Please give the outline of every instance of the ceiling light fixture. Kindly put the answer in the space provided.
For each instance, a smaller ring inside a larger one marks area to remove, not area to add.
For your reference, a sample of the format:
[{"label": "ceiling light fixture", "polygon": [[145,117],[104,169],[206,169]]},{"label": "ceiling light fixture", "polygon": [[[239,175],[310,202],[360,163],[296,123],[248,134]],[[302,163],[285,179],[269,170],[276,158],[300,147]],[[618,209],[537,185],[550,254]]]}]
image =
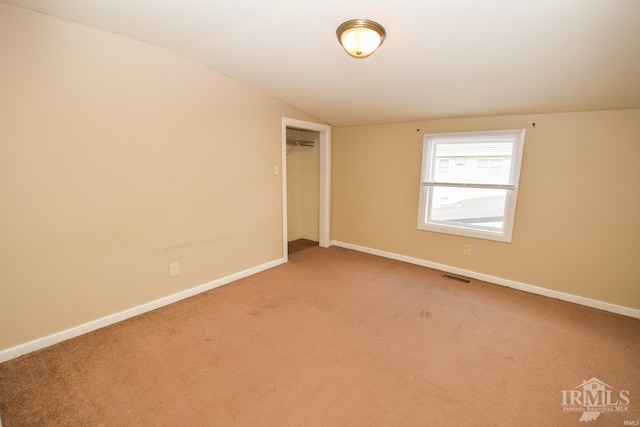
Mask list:
[{"label": "ceiling light fixture", "polygon": [[378,47],[382,44],[386,37],[386,31],[381,25],[373,21],[365,19],[354,19],[342,23],[337,29],[336,34],[340,43],[348,54],[355,58],[366,58],[375,52]]}]

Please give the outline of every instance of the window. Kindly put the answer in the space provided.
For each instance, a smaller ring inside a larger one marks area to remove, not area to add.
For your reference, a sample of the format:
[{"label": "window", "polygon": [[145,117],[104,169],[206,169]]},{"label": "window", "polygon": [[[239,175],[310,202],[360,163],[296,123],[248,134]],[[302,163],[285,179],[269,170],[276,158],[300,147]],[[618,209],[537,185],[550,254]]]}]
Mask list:
[{"label": "window", "polygon": [[442,173],[448,173],[449,159],[445,158],[442,158],[438,160],[439,168],[439,172]]},{"label": "window", "polygon": [[[424,135],[418,229],[507,242],[511,241],[514,220],[520,169],[525,133],[525,129],[499,131],[432,134]],[[461,163],[458,159],[465,159]]]},{"label": "window", "polygon": [[502,158],[478,158],[477,163],[477,170],[479,175],[487,176],[500,174],[502,167]]}]

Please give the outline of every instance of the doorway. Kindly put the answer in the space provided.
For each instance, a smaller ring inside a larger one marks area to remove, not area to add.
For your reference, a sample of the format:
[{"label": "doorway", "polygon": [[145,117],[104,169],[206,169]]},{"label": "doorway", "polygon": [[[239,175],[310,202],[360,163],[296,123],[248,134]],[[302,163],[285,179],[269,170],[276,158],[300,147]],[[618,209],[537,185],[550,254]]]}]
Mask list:
[{"label": "doorway", "polygon": [[313,246],[318,246],[319,238],[319,132],[287,127],[286,132],[287,208],[288,251],[289,255]]},{"label": "doorway", "polygon": [[283,218],[283,258],[288,261],[289,249],[289,242],[299,240],[294,247],[305,247],[316,242],[321,247],[329,247],[329,190],[330,126],[288,118],[282,118],[282,164]]}]

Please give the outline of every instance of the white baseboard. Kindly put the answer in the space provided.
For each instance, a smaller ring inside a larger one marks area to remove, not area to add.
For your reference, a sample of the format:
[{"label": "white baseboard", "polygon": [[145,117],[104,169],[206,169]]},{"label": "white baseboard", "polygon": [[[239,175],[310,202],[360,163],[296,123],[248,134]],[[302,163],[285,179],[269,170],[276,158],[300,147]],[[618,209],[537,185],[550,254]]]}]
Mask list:
[{"label": "white baseboard", "polygon": [[0,351],[0,363],[81,335],[156,309],[207,291],[280,265],[287,261],[281,258],[204,284],[146,303],[67,329],[41,338]]},{"label": "white baseboard", "polygon": [[472,271],[402,255],[338,241],[330,241],[331,245],[392,259],[468,277],[534,294],[548,297],[610,312],[634,318],[640,318],[640,309],[622,306],[562,292],[536,286],[511,280],[488,275]]},{"label": "white baseboard", "polygon": [[[0,351],[0,363],[87,333],[196,295],[229,283],[269,269],[285,263],[285,259],[281,258],[177,293],[79,325],[75,327]],[[333,240],[328,244],[357,251],[439,270],[531,293],[561,300],[634,318],[640,318],[640,310],[587,298],[498,277],[407,256]]]}]

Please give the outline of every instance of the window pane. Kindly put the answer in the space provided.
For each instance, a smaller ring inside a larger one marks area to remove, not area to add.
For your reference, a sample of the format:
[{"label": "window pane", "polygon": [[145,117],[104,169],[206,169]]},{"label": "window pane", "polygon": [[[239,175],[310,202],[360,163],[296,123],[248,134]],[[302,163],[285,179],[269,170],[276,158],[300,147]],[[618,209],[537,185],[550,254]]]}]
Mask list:
[{"label": "window pane", "polygon": [[[513,142],[454,142],[436,142],[434,145],[433,162],[439,166],[446,163],[449,167],[445,168],[439,167],[433,167],[433,181],[440,182],[482,184],[511,184],[511,165],[513,146]],[[464,161],[457,160],[464,159]]]},{"label": "window pane", "polygon": [[427,213],[428,217],[424,222],[435,221],[444,221],[463,226],[485,227],[492,230],[499,231],[503,229],[505,207],[507,190],[499,189],[484,189],[436,186],[431,189],[431,200],[430,209]]}]

